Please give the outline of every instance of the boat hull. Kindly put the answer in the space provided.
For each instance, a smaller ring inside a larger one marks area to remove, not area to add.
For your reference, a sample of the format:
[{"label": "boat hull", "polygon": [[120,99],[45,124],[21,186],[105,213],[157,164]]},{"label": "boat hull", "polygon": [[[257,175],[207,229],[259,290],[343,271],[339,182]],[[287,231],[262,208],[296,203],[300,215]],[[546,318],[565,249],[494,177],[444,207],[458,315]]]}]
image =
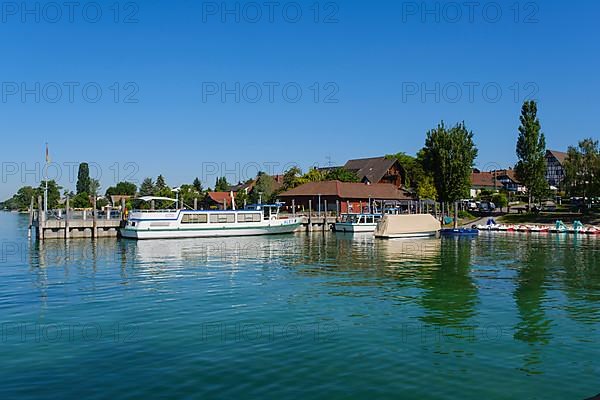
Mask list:
[{"label": "boat hull", "polygon": [[409,233],[411,232],[394,234],[380,235],[375,235],[376,238],[383,239],[391,239],[414,238],[424,238],[437,237],[438,233],[438,231],[434,231],[430,232],[419,232]]},{"label": "boat hull", "polygon": [[377,227],[377,223],[371,224],[357,224],[339,223],[334,224],[334,229],[336,232],[357,233],[373,233]]},{"label": "boat hull", "polygon": [[292,233],[300,226],[300,222],[294,223],[268,226],[252,227],[235,227],[201,228],[160,229],[146,229],[148,230],[121,228],[121,235],[123,238],[140,240],[155,239],[211,238],[218,237],[230,237],[271,235]]}]

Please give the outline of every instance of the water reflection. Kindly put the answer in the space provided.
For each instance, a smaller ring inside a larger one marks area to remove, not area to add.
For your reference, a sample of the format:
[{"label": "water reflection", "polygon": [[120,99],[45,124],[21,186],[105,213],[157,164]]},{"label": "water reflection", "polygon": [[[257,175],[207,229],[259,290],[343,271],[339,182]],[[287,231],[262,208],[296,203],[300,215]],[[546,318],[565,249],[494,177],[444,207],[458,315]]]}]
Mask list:
[{"label": "water reflection", "polygon": [[477,242],[456,238],[443,239],[440,257],[440,263],[437,267],[426,270],[423,274],[419,285],[423,290],[420,301],[425,313],[421,318],[424,323],[454,328],[463,328],[467,327],[469,320],[476,315],[475,309],[478,302],[478,290],[470,275],[471,265],[471,256],[472,246]]}]

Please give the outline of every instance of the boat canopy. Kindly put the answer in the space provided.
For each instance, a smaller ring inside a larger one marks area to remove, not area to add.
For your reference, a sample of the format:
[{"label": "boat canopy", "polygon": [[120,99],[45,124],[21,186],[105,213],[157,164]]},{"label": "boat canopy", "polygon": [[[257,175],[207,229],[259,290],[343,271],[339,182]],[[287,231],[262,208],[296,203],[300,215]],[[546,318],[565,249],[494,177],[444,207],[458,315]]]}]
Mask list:
[{"label": "boat canopy", "polygon": [[168,201],[175,202],[178,200],[174,199],[165,197],[147,196],[142,196],[144,197],[138,197],[137,199],[145,202],[149,202],[154,200],[163,201]]},{"label": "boat canopy", "polygon": [[274,204],[252,204],[246,205],[245,210],[258,210],[270,208],[281,208],[285,203],[278,202]]}]

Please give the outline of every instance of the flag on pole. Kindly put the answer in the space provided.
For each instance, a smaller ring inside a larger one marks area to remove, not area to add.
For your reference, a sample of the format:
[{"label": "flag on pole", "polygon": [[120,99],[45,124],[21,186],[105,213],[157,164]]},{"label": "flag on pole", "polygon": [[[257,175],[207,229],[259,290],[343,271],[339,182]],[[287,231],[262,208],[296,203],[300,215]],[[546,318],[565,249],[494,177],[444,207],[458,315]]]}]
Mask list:
[{"label": "flag on pole", "polygon": [[49,164],[50,163],[50,159],[49,152],[48,143],[46,143],[46,164]]}]

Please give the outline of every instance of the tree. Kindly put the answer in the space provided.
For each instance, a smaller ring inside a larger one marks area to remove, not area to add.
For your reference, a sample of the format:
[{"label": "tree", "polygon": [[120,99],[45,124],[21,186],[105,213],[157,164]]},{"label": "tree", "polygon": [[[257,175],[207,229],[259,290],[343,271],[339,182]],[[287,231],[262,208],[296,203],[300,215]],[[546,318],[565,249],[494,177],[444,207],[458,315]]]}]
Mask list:
[{"label": "tree", "polygon": [[135,196],[137,191],[137,187],[134,183],[128,182],[119,182],[116,186],[108,188],[106,192],[106,196],[108,197],[116,195]]},{"label": "tree", "polygon": [[425,146],[422,151],[423,164],[426,172],[430,174],[433,180],[439,199],[445,202],[453,202],[468,196],[471,183],[470,179],[474,161],[478,153],[473,140],[473,133],[467,129],[463,122],[448,130],[442,121],[436,128],[427,132]]},{"label": "tree", "polygon": [[541,131],[541,125],[537,115],[537,103],[534,101],[527,101],[523,104],[520,119],[519,134],[516,147],[516,153],[519,160],[515,166],[515,170],[517,178],[527,189],[529,210],[531,207],[533,197],[538,197],[544,194],[548,190],[548,185],[545,179],[546,165],[545,159],[546,149],[545,135]]},{"label": "tree", "polygon": [[598,141],[588,138],[579,142],[578,147],[570,146],[567,153],[567,157],[564,164],[565,174],[563,185],[570,196],[579,196],[585,198],[590,198],[600,196],[600,151],[598,145]]},{"label": "tree", "polygon": [[[60,195],[60,190],[63,188],[57,184],[54,180],[48,180],[48,209],[53,209],[58,207],[61,196]],[[45,189],[45,185],[46,185],[45,181],[42,181],[37,191],[39,195],[43,197]]]},{"label": "tree", "polygon": [[194,203],[194,199],[198,199],[199,201],[203,200],[201,192],[196,189],[195,185],[184,184],[180,186],[179,191],[179,199],[181,203],[185,206],[191,207]]},{"label": "tree", "polygon": [[76,188],[77,194],[86,193],[90,193],[90,186],[89,165],[86,163],[81,163],[79,166],[78,175],[78,179],[76,184]]},{"label": "tree", "polygon": [[99,180],[95,179],[91,178],[93,179],[90,179],[89,188],[89,194],[92,196],[96,196],[98,193],[100,189],[100,184]]},{"label": "tree", "polygon": [[358,176],[355,172],[348,170],[342,167],[343,168],[336,168],[328,171],[324,176],[324,180],[337,180],[343,182],[359,182],[360,180]]},{"label": "tree", "polygon": [[92,205],[90,201],[89,196],[87,193],[83,192],[84,193],[80,193],[73,197],[70,201],[70,207],[75,208],[90,208]]},{"label": "tree", "polygon": [[201,182],[197,176],[194,180],[192,185],[198,193],[202,193],[203,192],[203,188]]},{"label": "tree", "polygon": [[214,192],[225,192],[230,191],[230,185],[227,181],[226,177],[218,177],[216,181]]},{"label": "tree", "polygon": [[508,201],[507,197],[505,193],[495,193],[494,195],[493,193],[491,200],[494,204],[495,206],[499,208],[502,213],[503,208],[507,207],[508,205]]},{"label": "tree", "polygon": [[34,203],[37,202],[38,191],[34,188],[30,186],[24,186],[18,190],[16,194],[10,199],[2,203],[2,208],[6,208],[10,210],[26,210],[29,208],[32,196],[34,199]]},{"label": "tree", "polygon": [[159,175],[154,186],[154,192],[157,196],[161,193],[165,193],[166,190],[169,189],[163,176]]},{"label": "tree", "polygon": [[416,193],[418,198],[422,200],[437,200],[437,191],[433,181],[433,178],[429,176],[425,176],[421,181],[418,186]]},{"label": "tree", "polygon": [[239,209],[243,209],[244,206],[249,202],[250,202],[250,198],[246,192],[245,190],[239,190],[235,195],[235,200],[236,208]]},{"label": "tree", "polygon": [[140,194],[140,196],[151,196],[154,194],[155,190],[155,186],[153,181],[152,178],[145,178],[142,183],[139,190]]},{"label": "tree", "polygon": [[275,191],[275,180],[269,175],[263,172],[259,172],[257,180],[250,197],[250,201],[254,203],[258,203],[262,200],[262,203],[269,203],[273,200],[273,196]]},{"label": "tree", "polygon": [[300,182],[300,178],[302,174],[301,168],[294,166],[284,172],[283,181],[283,190],[289,190],[299,186]]},{"label": "tree", "polygon": [[308,172],[301,176],[298,180],[298,185],[301,185],[310,182],[319,182],[325,180],[325,174],[320,170],[315,167],[311,167]]}]

